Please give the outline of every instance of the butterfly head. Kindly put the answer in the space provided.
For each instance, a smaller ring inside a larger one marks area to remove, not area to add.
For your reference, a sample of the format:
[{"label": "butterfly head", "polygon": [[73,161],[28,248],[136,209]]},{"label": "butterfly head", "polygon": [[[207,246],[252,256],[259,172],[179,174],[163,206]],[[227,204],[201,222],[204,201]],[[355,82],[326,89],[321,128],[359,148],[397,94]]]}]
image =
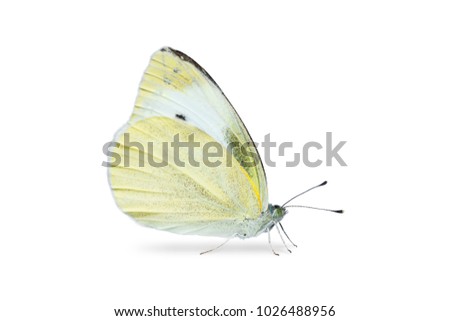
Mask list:
[{"label": "butterfly head", "polygon": [[278,205],[275,205],[269,204],[269,208],[270,214],[272,218],[272,221],[277,223],[281,221],[285,215],[286,215],[287,211],[285,208]]}]

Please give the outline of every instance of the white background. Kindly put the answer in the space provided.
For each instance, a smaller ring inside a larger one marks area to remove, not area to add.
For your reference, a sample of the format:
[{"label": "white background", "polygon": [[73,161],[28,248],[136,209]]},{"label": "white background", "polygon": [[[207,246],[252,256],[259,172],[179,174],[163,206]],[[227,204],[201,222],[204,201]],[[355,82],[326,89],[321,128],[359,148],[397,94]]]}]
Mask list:
[{"label": "white background", "polygon": [[[221,1],[129,1],[19,1],[0,4],[1,165],[0,284],[1,320],[115,320],[113,308],[186,307],[255,308],[260,305],[335,305],[335,320],[449,320],[449,285],[448,136],[448,119],[450,74],[449,7],[445,1],[271,1]],[[324,143],[326,131],[332,131],[334,139],[348,141],[340,153],[349,166],[285,168],[283,156],[275,168],[266,168],[271,203],[278,203],[326,179],[330,184],[296,201],[301,204],[346,209],[344,215],[300,209],[291,211],[283,221],[286,231],[300,246],[288,255],[275,233],[272,239],[281,256],[272,255],[265,235],[245,241],[234,240],[218,251],[200,257],[199,253],[220,243],[222,239],[175,235],[138,226],[115,206],[108,186],[102,146],[130,116],[141,75],[152,53],[165,45],[184,51],[208,70],[237,109],[256,142],[269,133],[276,142],[292,141],[299,150],[310,139]]]}]

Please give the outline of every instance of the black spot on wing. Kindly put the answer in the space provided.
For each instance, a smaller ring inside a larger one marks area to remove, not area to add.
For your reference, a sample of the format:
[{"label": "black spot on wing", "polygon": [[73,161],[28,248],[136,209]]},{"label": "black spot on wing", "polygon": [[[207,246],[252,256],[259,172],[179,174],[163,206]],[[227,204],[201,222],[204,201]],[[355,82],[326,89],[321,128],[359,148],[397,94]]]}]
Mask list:
[{"label": "black spot on wing", "polygon": [[181,114],[176,114],[175,117],[180,119],[184,121],[186,121],[186,119],[185,115]]}]

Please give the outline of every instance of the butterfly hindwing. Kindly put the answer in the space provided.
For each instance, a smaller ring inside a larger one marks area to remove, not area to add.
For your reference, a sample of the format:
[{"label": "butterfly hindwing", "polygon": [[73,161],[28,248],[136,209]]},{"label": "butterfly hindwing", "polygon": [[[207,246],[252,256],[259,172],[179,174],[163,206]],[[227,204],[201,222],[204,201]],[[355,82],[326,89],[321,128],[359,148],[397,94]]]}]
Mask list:
[{"label": "butterfly hindwing", "polygon": [[[159,229],[185,234],[211,235],[229,237],[239,232],[238,223],[253,218],[251,214],[258,211],[260,206],[253,185],[249,183],[249,176],[232,155],[224,147],[220,152],[221,156],[208,159],[214,166],[196,166],[204,161],[204,145],[215,142],[217,147],[223,146],[207,134],[183,121],[161,116],[157,116],[138,121],[124,131],[116,140],[119,145],[113,150],[123,161],[117,166],[110,168],[110,183],[118,206],[126,213],[142,224]],[[174,141],[173,132],[178,134],[181,141],[187,141],[189,135],[194,134],[199,145],[192,156],[183,148],[177,152],[168,147]],[[150,140],[152,147],[146,146]]]}]

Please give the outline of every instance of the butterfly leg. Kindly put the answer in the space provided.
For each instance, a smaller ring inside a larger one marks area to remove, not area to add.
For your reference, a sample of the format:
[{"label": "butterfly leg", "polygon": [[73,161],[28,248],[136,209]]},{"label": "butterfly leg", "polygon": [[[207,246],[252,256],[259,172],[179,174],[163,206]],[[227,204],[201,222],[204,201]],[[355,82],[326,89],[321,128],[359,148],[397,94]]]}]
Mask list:
[{"label": "butterfly leg", "polygon": [[273,248],[271,243],[270,230],[268,229],[266,230],[268,234],[268,241],[274,255],[279,256],[279,254],[275,252]]},{"label": "butterfly leg", "polygon": [[211,252],[221,247],[230,241],[234,236],[231,236],[233,237],[227,239],[227,240],[216,247],[206,251],[200,253],[200,255],[204,255],[203,254]]},{"label": "butterfly leg", "polygon": [[289,241],[293,246],[297,247],[297,245],[293,243],[285,231],[281,223],[279,223],[280,226],[283,232]]},{"label": "butterfly leg", "polygon": [[281,234],[280,230],[278,226],[278,224],[275,225],[279,235],[285,247],[288,251],[289,253],[293,253],[292,252],[287,246],[284,240],[284,239]]}]

